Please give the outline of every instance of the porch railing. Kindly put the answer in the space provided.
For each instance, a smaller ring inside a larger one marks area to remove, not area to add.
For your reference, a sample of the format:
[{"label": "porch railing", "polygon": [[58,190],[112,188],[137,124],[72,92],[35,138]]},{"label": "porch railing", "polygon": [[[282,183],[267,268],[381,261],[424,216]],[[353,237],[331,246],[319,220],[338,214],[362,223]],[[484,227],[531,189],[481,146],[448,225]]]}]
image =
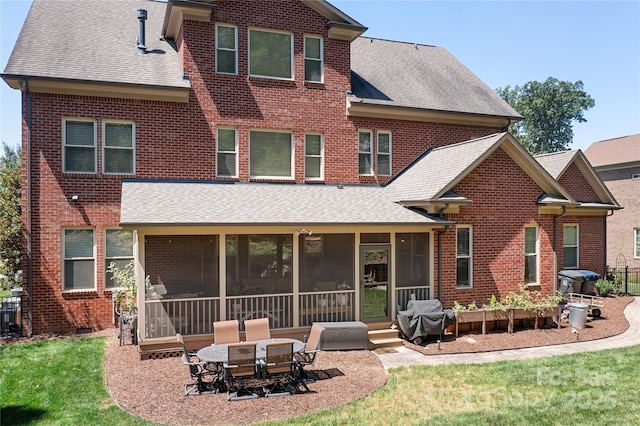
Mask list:
[{"label": "porch railing", "polygon": [[396,289],[396,299],[397,311],[406,310],[407,302],[412,299],[412,294],[415,300],[430,300],[430,287],[402,287]]},{"label": "porch railing", "polygon": [[145,336],[149,338],[173,336],[178,332],[185,335],[209,334],[213,333],[213,322],[220,319],[220,298],[195,298],[193,299],[177,299],[149,300],[145,301]]},{"label": "porch railing", "polygon": [[342,291],[320,292],[303,293],[299,295],[299,320],[300,326],[310,326],[313,322],[320,321],[351,321],[355,319],[355,290]]},{"label": "porch railing", "polygon": [[228,297],[226,301],[226,313],[227,319],[238,319],[240,324],[240,330],[244,330],[244,321],[248,319],[268,317],[271,329],[282,328],[293,328],[293,294],[278,294],[276,295],[262,295],[236,296]]}]

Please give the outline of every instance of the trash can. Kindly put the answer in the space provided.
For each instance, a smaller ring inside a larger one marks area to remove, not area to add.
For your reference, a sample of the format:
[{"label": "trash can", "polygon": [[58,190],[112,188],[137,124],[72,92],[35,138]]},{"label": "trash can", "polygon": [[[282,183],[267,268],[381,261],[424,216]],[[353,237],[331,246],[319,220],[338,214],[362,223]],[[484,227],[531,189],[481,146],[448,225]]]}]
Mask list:
[{"label": "trash can", "polygon": [[560,288],[562,295],[569,293],[578,293],[592,295],[594,291],[595,282],[602,276],[595,272],[587,270],[560,270],[558,278],[560,281]]},{"label": "trash can", "polygon": [[582,303],[572,302],[574,303],[569,303],[569,322],[572,327],[581,328],[586,327],[587,316],[589,305]]}]

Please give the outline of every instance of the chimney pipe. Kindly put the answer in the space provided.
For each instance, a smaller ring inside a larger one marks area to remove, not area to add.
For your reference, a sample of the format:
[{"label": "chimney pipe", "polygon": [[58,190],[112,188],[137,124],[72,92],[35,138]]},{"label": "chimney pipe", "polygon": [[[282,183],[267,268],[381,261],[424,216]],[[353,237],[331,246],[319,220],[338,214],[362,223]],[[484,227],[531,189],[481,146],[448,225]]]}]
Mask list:
[{"label": "chimney pipe", "polygon": [[147,18],[147,11],[143,9],[137,9],[137,17],[139,20],[139,37],[136,44],[138,49],[138,54],[142,55],[146,54],[145,37],[145,22]]}]

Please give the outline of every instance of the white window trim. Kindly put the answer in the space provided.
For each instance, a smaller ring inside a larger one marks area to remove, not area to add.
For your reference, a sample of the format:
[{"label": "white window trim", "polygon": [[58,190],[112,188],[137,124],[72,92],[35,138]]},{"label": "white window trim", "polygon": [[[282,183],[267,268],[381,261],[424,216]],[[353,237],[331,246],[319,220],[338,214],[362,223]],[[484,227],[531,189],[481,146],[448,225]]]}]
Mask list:
[{"label": "white window trim", "polygon": [[[305,180],[314,181],[324,180],[324,135],[320,133],[310,132],[306,132],[304,136],[304,144],[305,171],[304,169],[305,176]],[[306,157],[313,158],[320,158],[320,177],[306,177]],[[313,154],[309,155],[307,153],[307,135],[313,135],[320,136],[320,155]]]},{"label": "white window trim", "polygon": [[[312,35],[306,34],[303,38],[305,69],[304,68],[305,73],[304,75],[306,78],[306,61],[309,60],[313,61],[320,62],[320,81],[312,80],[304,80],[312,83],[324,83],[324,45],[323,47],[324,42],[322,37],[317,35]],[[315,58],[307,57],[306,52],[306,39],[308,38],[318,39],[320,42],[320,58]]]},{"label": "white window trim", "polygon": [[[63,165],[63,173],[72,174],[97,174],[97,152],[98,148],[97,137],[97,132],[96,119],[84,118],[65,117],[62,121],[62,147],[63,151],[62,155]],[[66,147],[76,147],[87,148],[90,146],[84,145],[66,145],[66,122],[92,122],[94,129],[94,133],[93,137],[94,141],[93,147],[94,151],[94,172],[72,171],[67,171],[66,160]]]},{"label": "white window trim", "polygon": [[248,150],[247,154],[249,163],[249,173],[251,169],[251,132],[274,133],[285,133],[290,135],[291,166],[291,172],[290,176],[279,176],[257,175],[250,175],[249,178],[252,179],[274,179],[283,180],[294,179],[295,175],[294,148],[294,136],[292,131],[288,130],[266,129],[249,129],[248,146]]},{"label": "white window trim", "polygon": [[[248,75],[251,77],[256,77],[273,79],[289,81],[293,81],[295,79],[294,70],[294,64],[295,60],[294,51],[294,35],[292,32],[275,30],[262,28],[258,27],[249,27],[247,31],[247,47]],[[285,34],[290,35],[290,53],[291,61],[290,72],[291,78],[266,75],[254,74],[251,73],[251,53],[250,49],[251,43],[251,31],[256,31],[272,33]]]},{"label": "white window trim", "polygon": [[634,180],[640,180],[640,173],[633,173],[631,179]]},{"label": "white window trim", "polygon": [[[215,172],[217,177],[237,178],[238,176],[239,159],[238,158],[238,129],[231,127],[217,127],[216,130],[216,156],[215,160],[216,164],[216,168]],[[229,176],[224,176],[219,174],[218,165],[218,154],[220,153],[231,154],[232,152],[235,156],[235,168],[236,174]],[[228,151],[219,151],[219,130],[234,130],[234,152]]]},{"label": "white window trim", "polygon": [[[392,176],[392,132],[384,130],[378,130],[376,138],[376,168],[378,176]],[[381,174],[379,169],[378,162],[380,155],[388,156],[389,160],[389,174]],[[379,139],[379,135],[384,134],[389,136],[389,152],[380,154]]]},{"label": "white window trim", "polygon": [[[215,24],[215,36],[216,40],[215,45],[215,72],[219,74],[236,75],[238,74],[238,31],[237,26],[228,24],[220,23]],[[218,71],[218,50],[233,51],[235,55],[235,72],[231,73],[222,71]],[[218,32],[218,27],[233,28],[234,30],[234,37],[235,49],[223,48],[218,46],[218,39],[219,41]]]},{"label": "white window trim", "polygon": [[[108,175],[135,175],[136,167],[136,127],[135,122],[124,120],[102,120],[102,173]],[[113,147],[106,147],[106,128],[107,124],[131,124],[132,128],[132,144],[131,148]],[[105,172],[106,154],[107,150],[132,150],[132,172]]]},{"label": "white window trim", "polygon": [[[91,227],[64,227],[61,233],[62,259],[61,272],[62,274],[61,279],[62,291],[65,293],[97,291],[97,277],[98,271],[96,259],[97,259],[96,232],[95,228]],[[90,259],[94,261],[94,267],[93,288],[73,289],[65,289],[65,262],[68,260],[88,260]],[[66,258],[65,230],[91,230],[93,238],[93,252],[91,258]]]},{"label": "white window trim", "polygon": [[634,259],[640,259],[640,249],[637,248],[637,243],[640,239],[640,228],[634,228],[634,245],[633,247]]},{"label": "white window trim", "polygon": [[[579,247],[580,249],[579,239],[580,241],[579,234],[579,224],[574,224],[568,223],[563,225],[563,267],[569,269],[575,269],[579,268],[580,262],[580,252]],[[565,261],[564,256],[564,247],[576,247],[576,262],[577,262],[575,266],[564,266]],[[564,243],[564,229],[567,227],[576,227],[576,246],[566,246]]]},{"label": "white window trim", "polygon": [[[473,288],[473,225],[457,225],[456,228],[456,289],[469,289]],[[469,229],[469,256],[459,256],[457,250],[457,229],[464,228]],[[457,282],[458,282],[457,269],[457,260],[462,258],[469,259],[469,278],[468,276],[469,286],[459,286]]]},{"label": "white window trim", "polygon": [[[373,132],[368,129],[358,129],[358,137],[357,141],[358,145],[358,172],[359,176],[374,176],[374,163],[373,152],[374,152],[373,148],[374,144],[373,137]],[[371,170],[367,173],[361,174],[360,171],[360,154],[367,154],[369,157]],[[370,146],[369,144],[370,149],[368,152],[360,150],[360,133],[369,133]]]},{"label": "white window trim", "polygon": [[135,260],[137,251],[137,230],[132,230],[132,256],[122,257],[123,256],[113,257],[107,257],[107,240],[106,236],[108,231],[119,230],[124,230],[120,227],[106,227],[103,231],[103,258],[104,262],[103,279],[104,281],[103,285],[105,290],[112,290],[121,288],[122,287],[108,286],[107,283],[107,268],[109,267],[109,263],[114,260],[119,260],[130,259]]},{"label": "white window trim", "polygon": [[[536,255],[536,273],[535,280],[529,283],[525,283],[525,285],[532,284],[538,284],[540,280],[540,261],[539,240],[540,238],[539,233],[539,229],[538,225],[525,225],[524,244],[524,258],[525,262],[528,255],[526,252],[526,228],[534,228],[536,232],[535,257]],[[523,273],[523,282],[525,277]]]}]

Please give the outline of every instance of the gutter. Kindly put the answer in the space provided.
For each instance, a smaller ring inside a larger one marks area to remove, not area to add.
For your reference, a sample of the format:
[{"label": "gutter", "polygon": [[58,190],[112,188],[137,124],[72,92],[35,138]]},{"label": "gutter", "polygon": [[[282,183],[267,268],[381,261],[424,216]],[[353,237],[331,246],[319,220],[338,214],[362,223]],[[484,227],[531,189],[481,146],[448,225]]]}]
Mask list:
[{"label": "gutter", "polygon": [[29,79],[24,80],[23,88],[26,98],[26,125],[27,129],[26,144],[26,153],[27,157],[26,162],[26,193],[27,199],[26,225],[27,255],[27,271],[28,313],[28,332],[27,337],[32,337],[33,333],[33,287],[32,244],[32,234],[31,199],[32,201],[31,192],[31,138],[32,116],[31,93],[29,89]]},{"label": "gutter", "polygon": [[566,206],[562,204],[562,214],[554,216],[553,223],[553,250],[554,254],[553,281],[554,285],[553,286],[553,295],[555,296],[557,292],[558,288],[557,287],[558,281],[557,277],[558,273],[557,256],[557,219],[558,219],[566,215]]}]

